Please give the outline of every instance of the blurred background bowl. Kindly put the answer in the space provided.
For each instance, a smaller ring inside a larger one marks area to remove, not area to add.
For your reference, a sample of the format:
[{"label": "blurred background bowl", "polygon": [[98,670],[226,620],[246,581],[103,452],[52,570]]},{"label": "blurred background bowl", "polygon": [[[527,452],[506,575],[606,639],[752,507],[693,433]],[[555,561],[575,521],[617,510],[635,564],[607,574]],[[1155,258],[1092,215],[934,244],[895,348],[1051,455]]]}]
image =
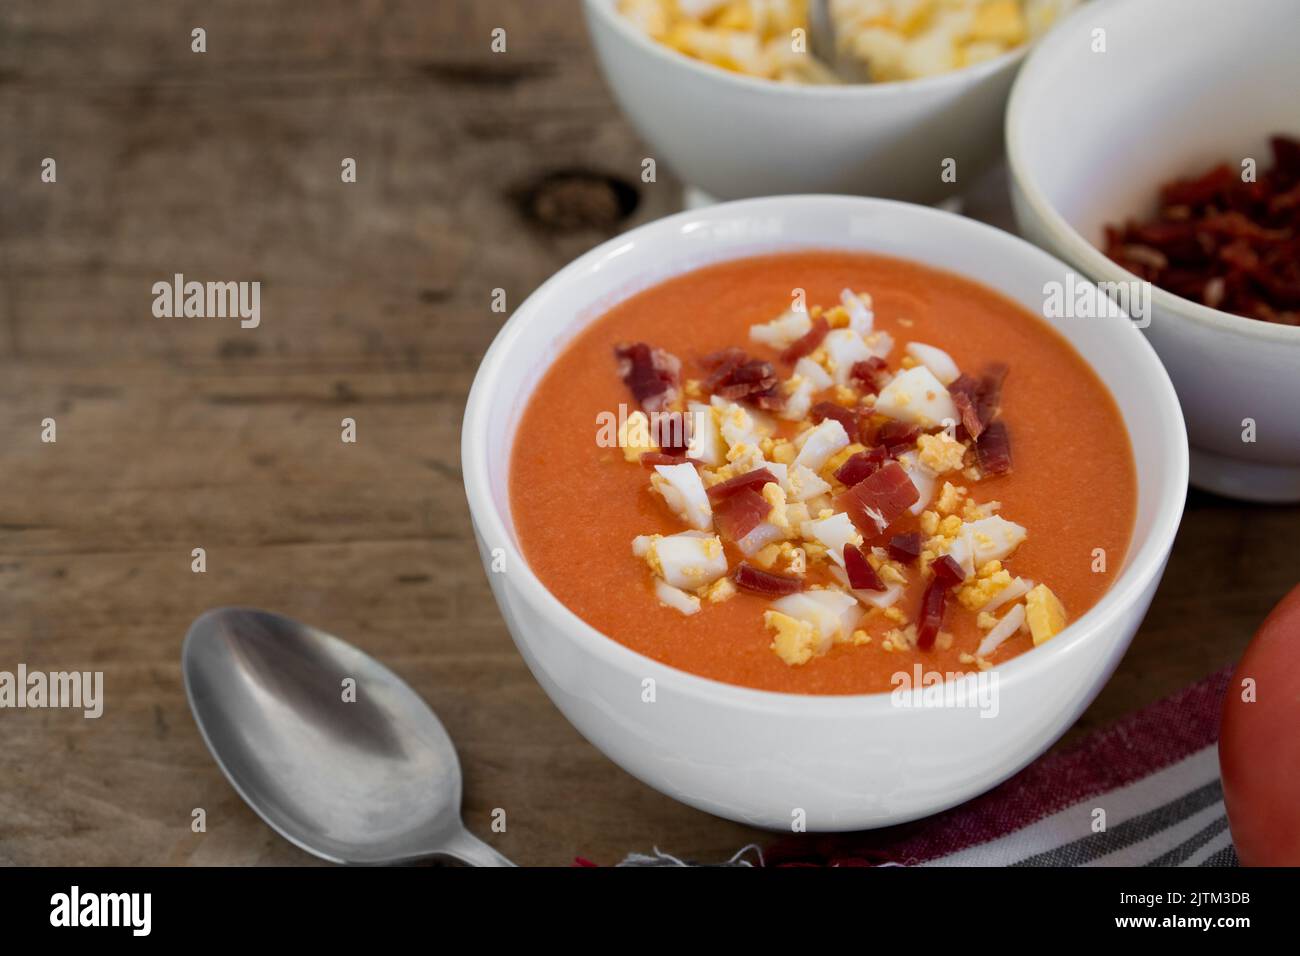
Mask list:
[{"label": "blurred background bowl", "polygon": [[[991,60],[943,75],[899,82],[845,85],[798,85],[739,75],[692,59],[651,39],[617,10],[617,0],[584,0],[586,19],[602,71],[617,101],[658,161],[666,163],[687,183],[720,200],[788,193],[846,193],[933,203],[959,194],[1002,155],[1002,120],[1011,84],[1028,44]],[[955,159],[957,182],[942,181],[942,162]]]},{"label": "blurred background bowl", "polygon": [[[1105,225],[1152,215],[1160,185],[1174,178],[1196,176],[1222,162],[1235,166],[1252,156],[1262,169],[1271,163],[1270,134],[1300,134],[1300,55],[1300,4],[1294,0],[1146,0],[1104,0],[1087,4],[1053,29],[1033,51],[1016,81],[1005,124],[1015,214],[1021,233],[1099,282],[1130,282],[1138,278],[1102,253]],[[1191,480],[1198,487],[1250,501],[1300,502],[1300,328],[1231,315],[1154,288],[1148,335],[1172,378],[1184,410],[1191,444]],[[1106,52],[1092,52],[1096,30],[1105,30]],[[1247,420],[1255,422],[1254,442],[1243,441]]]}]

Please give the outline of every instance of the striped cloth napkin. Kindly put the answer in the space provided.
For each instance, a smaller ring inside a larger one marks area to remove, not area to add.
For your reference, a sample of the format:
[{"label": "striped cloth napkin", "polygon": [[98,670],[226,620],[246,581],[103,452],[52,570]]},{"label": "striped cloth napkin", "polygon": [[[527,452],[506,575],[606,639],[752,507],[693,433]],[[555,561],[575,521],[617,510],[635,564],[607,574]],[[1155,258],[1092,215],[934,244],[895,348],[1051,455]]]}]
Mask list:
[{"label": "striped cloth napkin", "polygon": [[[1103,866],[1237,866],[1223,804],[1216,745],[1221,703],[1232,670],[1226,669],[1169,698],[1125,718],[1064,751],[1041,759],[985,795],[938,815],[898,827],[848,834],[802,834],[789,837],[762,851],[748,847],[727,863],[736,865]],[[684,862],[656,850],[654,855],[632,855],[621,865],[680,865]],[[1094,810],[1105,810],[1105,830],[1093,833]]]}]

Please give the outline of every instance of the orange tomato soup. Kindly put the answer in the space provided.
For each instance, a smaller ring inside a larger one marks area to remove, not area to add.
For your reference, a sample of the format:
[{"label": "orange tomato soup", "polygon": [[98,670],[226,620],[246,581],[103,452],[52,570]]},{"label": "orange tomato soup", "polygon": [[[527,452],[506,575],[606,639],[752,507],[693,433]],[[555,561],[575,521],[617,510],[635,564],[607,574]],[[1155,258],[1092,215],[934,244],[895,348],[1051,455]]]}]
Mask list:
[{"label": "orange tomato soup", "polygon": [[[1027,529],[1027,537],[1003,563],[1011,573],[1049,586],[1073,622],[1098,600],[1122,566],[1135,519],[1136,479],[1128,435],[1112,396],[1070,345],[1044,322],[993,290],[954,275],[910,262],[856,253],[812,251],[735,260],[673,278],[623,301],[580,333],[548,370],[532,395],[515,435],[510,474],[511,509],[520,545],[531,568],[560,601],[601,633],[652,659],[704,677],[753,688],[806,694],[851,694],[890,691],[892,676],[921,664],[924,670],[954,673],[992,667],[1035,646],[1028,629],[1015,633],[982,662],[971,659],[985,634],[972,611],[950,600],[940,640],[928,650],[888,643],[884,635],[918,615],[925,583],[920,573],[912,574],[893,618],[871,609],[857,626],[870,640],[840,642],[804,663],[790,665],[773,651],[773,633],[763,619],[774,598],[743,591],[688,616],[659,602],[647,562],[632,553],[636,536],[677,534],[688,527],[649,486],[652,470],[597,442],[598,415],[639,407],[618,373],[614,349],[619,343],[645,342],[680,358],[682,382],[708,377],[700,358],[728,347],[741,347],[752,357],[769,360],[783,379],[791,373],[775,351],[750,339],[750,326],[771,321],[790,307],[794,288],[804,289],[808,305],[835,306],[844,288],[871,294],[875,328],[894,337],[888,368],[897,373],[908,341],[944,349],[966,373],[998,361],[1010,367],[1002,389],[1000,416],[1012,437],[1012,473],[969,482],[956,473],[946,478],[969,489],[972,500],[1001,502],[997,513]],[[884,544],[892,535],[917,529],[920,518],[905,511],[880,538],[866,535],[865,547]],[[742,555],[727,542],[728,566],[734,568]],[[811,562],[808,580],[826,580]],[[782,422],[781,435],[793,434],[793,423]]]}]

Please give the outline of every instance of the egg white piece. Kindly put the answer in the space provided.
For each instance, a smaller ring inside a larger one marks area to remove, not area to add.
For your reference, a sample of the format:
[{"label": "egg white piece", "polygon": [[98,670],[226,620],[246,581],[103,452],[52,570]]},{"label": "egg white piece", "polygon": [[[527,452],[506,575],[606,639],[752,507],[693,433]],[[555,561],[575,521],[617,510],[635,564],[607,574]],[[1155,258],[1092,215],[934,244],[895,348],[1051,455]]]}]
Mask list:
[{"label": "egg white piece", "polygon": [[983,612],[992,612],[1007,603],[1015,600],[1027,594],[1035,585],[1032,580],[1016,577],[1005,587],[996,593],[979,610]]},{"label": "egg white piece", "polygon": [[828,388],[833,384],[833,380],[822,366],[805,355],[795,363],[793,374],[811,383],[816,391],[821,391]]},{"label": "egg white piece", "polygon": [[652,480],[652,488],[662,496],[672,511],[695,530],[706,531],[712,528],[713,522],[711,505],[702,481],[694,465],[684,463],[675,465],[656,465],[655,470],[660,480]]},{"label": "egg white piece", "polygon": [[994,626],[985,636],[978,647],[976,653],[980,657],[986,657],[991,654],[1006,640],[1015,634],[1024,623],[1026,614],[1024,605],[1016,604]]},{"label": "egg white piece", "polygon": [[959,377],[961,373],[956,363],[947,352],[934,346],[918,342],[912,342],[907,345],[905,351],[925,367],[929,369],[944,386],[949,385]]},{"label": "egg white piece", "polygon": [[794,463],[805,467],[815,472],[820,470],[829,458],[849,444],[849,439],[842,423],[829,417],[801,437],[802,443]]},{"label": "egg white piece", "polygon": [[947,389],[926,366],[920,365],[900,372],[879,392],[873,411],[894,419],[927,428],[949,421],[959,421],[956,407]]},{"label": "egg white piece", "polygon": [[873,357],[873,352],[858,333],[849,328],[833,329],[826,336],[823,343],[830,364],[834,384],[844,386],[849,384],[851,371],[854,364]]},{"label": "egg white piece", "polygon": [[799,530],[803,538],[816,541],[826,547],[833,561],[840,566],[844,565],[843,552],[845,545],[861,546],[864,540],[847,514],[840,512],[827,517],[804,522]]},{"label": "egg white piece", "polygon": [[752,325],[749,331],[750,339],[778,350],[783,350],[807,333],[812,328],[812,322],[806,312],[797,312],[791,309],[770,322]]},{"label": "egg white piece", "polygon": [[807,417],[812,404],[812,400],[817,390],[814,383],[795,374],[790,380],[793,384],[793,390],[787,394],[786,401],[779,413],[779,417],[792,421],[799,421]]},{"label": "egg white piece", "polygon": [[964,523],[954,540],[949,546],[947,552],[962,568],[968,577],[972,576],[980,566],[991,560],[1001,560],[1009,556],[1028,535],[1024,527],[995,515],[978,521]]},{"label": "egg white piece", "polygon": [[828,650],[837,634],[850,635],[863,614],[855,598],[839,589],[827,588],[802,592],[782,597],[773,603],[772,609],[794,618],[810,623],[817,629],[820,640],[816,652],[820,654]]},{"label": "egg white piece", "polygon": [[696,596],[671,585],[660,579],[656,579],[654,586],[656,596],[662,604],[679,611],[684,615],[689,616],[699,612],[701,604],[700,599]]},{"label": "egg white piece", "polygon": [[789,501],[796,502],[804,502],[830,491],[832,487],[815,472],[806,466],[796,462],[784,471],[780,477],[781,483]]},{"label": "egg white piece", "polygon": [[933,497],[937,479],[935,473],[921,463],[915,451],[908,451],[898,456],[898,461],[916,488],[919,496],[917,500],[909,509],[911,514],[918,515],[926,509]]},{"label": "egg white piece", "polygon": [[727,562],[721,540],[715,535],[708,535],[695,532],[685,532],[660,538],[653,546],[663,580],[675,587],[688,592],[710,584],[727,573]]},{"label": "egg white piece", "polygon": [[687,450],[687,456],[697,460],[710,467],[718,467],[726,463],[726,448],[712,406],[703,403],[693,402],[688,404],[688,411],[690,427],[690,438]]},{"label": "egg white piece", "polygon": [[872,331],[874,320],[874,313],[868,304],[871,300],[869,295],[865,296],[865,302],[862,295],[853,293],[850,289],[842,289],[840,299],[841,303],[847,312],[850,320],[849,328],[860,336],[866,336]]}]

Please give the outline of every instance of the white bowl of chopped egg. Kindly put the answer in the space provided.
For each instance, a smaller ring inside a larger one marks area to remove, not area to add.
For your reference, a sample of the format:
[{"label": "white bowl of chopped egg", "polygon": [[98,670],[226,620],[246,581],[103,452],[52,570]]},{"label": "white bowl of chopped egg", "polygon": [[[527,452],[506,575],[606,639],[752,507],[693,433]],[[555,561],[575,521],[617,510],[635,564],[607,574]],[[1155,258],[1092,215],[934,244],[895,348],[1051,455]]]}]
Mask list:
[{"label": "white bowl of chopped egg", "polygon": [[[1164,183],[1200,176],[1221,162],[1243,177],[1248,166],[1261,183],[1270,166],[1270,135],[1300,136],[1300,59],[1295,48],[1300,29],[1300,5],[1293,0],[1148,0],[1140,2],[1095,2],[1062,23],[1035,52],[1018,79],[1007,114],[1006,132],[1017,222],[1023,234],[1121,295],[1142,288],[1139,277],[1106,255],[1106,229],[1131,220],[1150,221]],[[1190,429],[1192,484],[1220,494],[1260,502],[1300,502],[1300,327],[1231,313],[1165,289],[1157,277],[1146,293],[1145,333],[1160,354],[1178,391]],[[1231,249],[1211,247],[1210,256],[1229,256]]]},{"label": "white bowl of chopped egg", "polygon": [[[903,706],[891,693],[827,696],[763,691],[700,677],[644,656],[595,630],[548,591],[523,554],[511,510],[511,452],[524,407],[552,362],[582,329],[624,298],[666,279],[715,262],[792,249],[837,249],[885,254],[953,272],[984,284],[1039,315],[1045,284],[1064,281],[1069,269],[1049,254],[1007,233],[946,212],[885,200],[830,196],[789,196],[720,204],[645,224],[586,253],[543,284],[512,314],[481,363],[464,414],[461,453],[468,504],[488,579],[506,623],[525,661],[551,700],[584,736],[627,772],[675,799],[720,816],[771,829],[850,830],[896,824],[938,812],[988,790],[1029,763],[1070,727],[1101,689],[1127,648],[1160,580],[1181,516],[1187,477],[1186,434],[1175,393],[1153,350],[1124,316],[1083,323],[1047,320],[1068,340],[1111,392],[1128,430],[1137,474],[1136,515],[1129,552],[1100,600],[1049,641],[998,666],[990,706]],[[586,520],[593,503],[582,499],[581,474],[574,474],[574,503]],[[574,541],[573,574],[583,574],[582,541]]]},{"label": "white bowl of chopped egg", "polygon": [[829,0],[840,62],[867,72],[872,82],[840,83],[808,50],[808,0],[585,0],[587,22],[603,72],[619,104],[650,148],[649,156],[664,163],[688,184],[719,200],[797,192],[833,192],[933,203],[959,194],[1002,154],[1001,123],[1010,86],[1026,48],[1073,0]]}]

